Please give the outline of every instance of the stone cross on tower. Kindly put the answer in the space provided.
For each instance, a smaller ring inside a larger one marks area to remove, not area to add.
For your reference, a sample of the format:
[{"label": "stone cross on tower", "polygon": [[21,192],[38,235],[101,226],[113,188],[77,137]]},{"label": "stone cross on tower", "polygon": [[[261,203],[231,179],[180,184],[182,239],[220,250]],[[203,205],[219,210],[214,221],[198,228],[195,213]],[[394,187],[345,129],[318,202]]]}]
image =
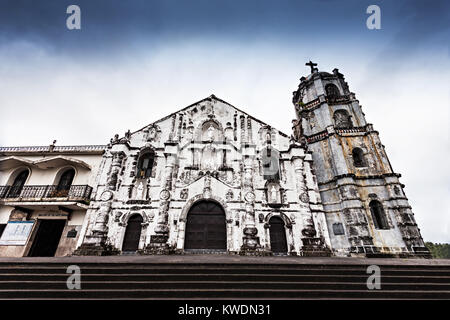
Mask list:
[{"label": "stone cross on tower", "polygon": [[318,71],[318,69],[314,67],[317,66],[317,63],[313,63],[311,60],[307,63],[305,63],[306,66],[310,66],[311,70],[311,73],[315,73],[313,72]]}]

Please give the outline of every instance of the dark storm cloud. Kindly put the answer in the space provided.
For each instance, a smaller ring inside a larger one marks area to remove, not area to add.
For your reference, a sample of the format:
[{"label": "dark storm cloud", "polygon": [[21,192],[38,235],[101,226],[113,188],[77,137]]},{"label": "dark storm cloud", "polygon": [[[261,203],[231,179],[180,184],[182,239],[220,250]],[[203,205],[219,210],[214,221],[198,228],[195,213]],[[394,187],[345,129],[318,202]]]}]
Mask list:
[{"label": "dark storm cloud", "polygon": [[447,0],[438,0],[434,1],[407,1],[389,11],[390,16],[387,28],[391,27],[398,30],[391,35],[391,39],[381,48],[372,65],[377,65],[379,73],[393,72],[404,67],[411,67],[409,58],[419,50],[427,51],[430,47],[436,50],[447,50],[448,55],[450,39],[450,2]]},{"label": "dark storm cloud", "polygon": [[[363,28],[365,19],[365,5],[360,1],[343,2],[339,1],[263,1],[259,0],[235,1],[216,1],[206,0],[178,1],[171,0],[151,1],[106,1],[102,0],[92,1],[27,1],[10,0],[1,2],[0,17],[2,23],[1,34],[4,42],[20,38],[37,41],[46,41],[57,47],[98,46],[112,47],[138,39],[144,39],[150,42],[169,37],[181,38],[186,37],[227,37],[242,41],[253,40],[264,40],[263,36],[269,34],[294,42],[304,40],[312,36],[331,36],[337,40],[347,33]],[[76,4],[81,7],[82,17],[82,30],[75,32],[65,29],[66,9],[69,4]]]}]

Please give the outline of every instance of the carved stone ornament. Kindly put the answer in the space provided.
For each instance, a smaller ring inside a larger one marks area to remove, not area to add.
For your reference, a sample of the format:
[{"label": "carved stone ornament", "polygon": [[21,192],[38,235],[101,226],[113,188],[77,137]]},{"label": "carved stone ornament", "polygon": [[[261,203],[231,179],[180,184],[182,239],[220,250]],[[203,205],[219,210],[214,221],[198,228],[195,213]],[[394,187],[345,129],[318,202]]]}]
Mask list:
[{"label": "carved stone ornament", "polygon": [[226,194],[226,198],[228,201],[233,199],[234,195],[232,190],[230,189],[229,189]]},{"label": "carved stone ornament", "polygon": [[261,223],[265,222],[264,221],[264,214],[260,213],[258,216],[260,224]]},{"label": "carved stone ornament", "polygon": [[299,198],[301,202],[306,203],[310,202],[309,201],[309,196],[307,192],[302,192],[304,193],[300,194]]},{"label": "carved stone ornament", "polygon": [[186,200],[188,197],[189,190],[186,188],[184,189],[182,189],[180,193],[180,198],[184,200]]},{"label": "carved stone ornament", "polygon": [[168,200],[170,197],[170,192],[167,190],[162,190],[160,193],[160,199],[163,200]]},{"label": "carved stone ornament", "polygon": [[112,198],[113,194],[111,191],[104,191],[101,195],[100,199],[103,201],[108,201]]},{"label": "carved stone ornament", "polygon": [[253,202],[255,199],[255,194],[252,192],[248,192],[245,196],[245,200],[248,202]]},{"label": "carved stone ornament", "polygon": [[120,222],[120,219],[123,214],[123,213],[119,211],[120,212],[116,212],[114,216],[114,222]]}]

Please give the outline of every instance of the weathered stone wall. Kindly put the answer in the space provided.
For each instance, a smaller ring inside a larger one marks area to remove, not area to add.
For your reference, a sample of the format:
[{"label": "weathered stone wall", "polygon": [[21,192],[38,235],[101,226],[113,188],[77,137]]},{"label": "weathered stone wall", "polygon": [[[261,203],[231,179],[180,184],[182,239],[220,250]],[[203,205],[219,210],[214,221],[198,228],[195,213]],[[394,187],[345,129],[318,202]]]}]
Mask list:
[{"label": "weathered stone wall", "polygon": [[[315,71],[306,78],[302,78],[299,88],[294,94],[294,103],[303,137],[308,143],[308,148],[312,153],[314,165],[333,250],[337,255],[386,253],[391,254],[422,254],[425,248],[403,189],[403,185],[399,181],[400,175],[393,172],[385,151],[377,132],[373,130],[372,125],[367,123],[358,101],[350,91],[342,75],[335,69],[333,74]],[[387,224],[384,228],[376,228],[369,205],[373,200],[381,203]],[[352,152],[358,148],[361,161],[357,162]],[[331,84],[336,86],[327,92],[326,87]]]},{"label": "weathered stone wall", "polygon": [[[311,169],[312,157],[298,144],[292,142],[289,137],[215,97],[210,97],[135,132],[126,134],[124,138],[115,137],[103,158],[92,203],[83,227],[78,245],[97,244],[105,242],[121,250],[128,219],[132,214],[140,214],[143,218],[142,233],[139,248],[143,250],[152,244],[152,237],[159,234],[167,237],[166,244],[175,251],[183,251],[187,215],[191,206],[199,200],[206,199],[216,201],[225,209],[227,225],[227,251],[238,253],[248,247],[259,252],[270,252],[268,221],[273,216],[281,216],[286,226],[286,236],[290,254],[301,254],[303,246],[302,238],[320,238],[329,244],[328,232],[322,210],[317,184]],[[276,183],[276,204],[272,205],[268,193],[268,181],[264,177],[262,155],[268,147],[279,155],[280,179]],[[148,149],[155,153],[155,164],[150,177],[146,180],[136,177],[136,168],[140,155]],[[104,210],[107,219],[98,219]],[[96,225],[101,226],[96,232]],[[253,247],[258,240],[257,248]],[[308,235],[310,229],[315,230]]]}]

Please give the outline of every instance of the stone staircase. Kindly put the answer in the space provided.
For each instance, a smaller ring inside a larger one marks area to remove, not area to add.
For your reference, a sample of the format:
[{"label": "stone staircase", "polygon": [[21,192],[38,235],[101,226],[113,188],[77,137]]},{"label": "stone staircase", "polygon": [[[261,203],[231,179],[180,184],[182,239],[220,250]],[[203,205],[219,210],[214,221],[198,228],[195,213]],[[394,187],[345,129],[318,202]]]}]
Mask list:
[{"label": "stone staircase", "polygon": [[[262,257],[243,257],[216,255],[194,255],[190,256],[141,256],[40,258],[0,258],[0,299],[450,299],[450,261],[340,258]],[[381,267],[381,290],[368,290],[366,283],[369,276],[366,272],[367,266],[375,264]],[[68,290],[66,283],[69,276],[66,272],[69,265],[78,265],[81,270],[81,290]]]}]

